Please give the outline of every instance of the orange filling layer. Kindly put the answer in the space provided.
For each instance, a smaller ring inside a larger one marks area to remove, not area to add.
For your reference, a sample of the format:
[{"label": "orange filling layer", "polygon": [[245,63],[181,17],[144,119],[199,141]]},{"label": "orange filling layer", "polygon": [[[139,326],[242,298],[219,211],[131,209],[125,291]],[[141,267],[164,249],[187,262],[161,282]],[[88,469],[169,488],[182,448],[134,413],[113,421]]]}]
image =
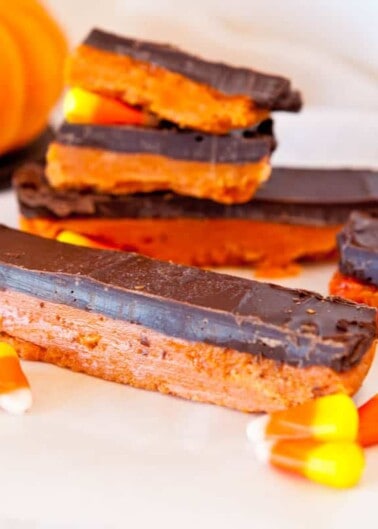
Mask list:
[{"label": "orange filling layer", "polygon": [[251,199],[258,187],[269,177],[271,170],[268,157],[257,162],[242,164],[217,164],[178,160],[158,155],[144,154],[126,154],[85,147],[68,146],[53,142],[49,148],[46,175],[51,185],[57,189],[75,189],[90,188],[98,192],[121,194],[128,194],[161,190],[170,190],[176,193],[201,198],[207,198],[224,203],[246,202]]},{"label": "orange filling layer", "polygon": [[22,230],[50,238],[56,238],[62,230],[68,230],[93,239],[117,249],[133,251],[152,257],[184,264],[203,266],[213,266],[248,264],[257,264],[261,272],[271,275],[272,270],[282,270],[298,259],[329,256],[335,251],[336,235],[341,226],[313,227],[281,224],[249,220],[229,219],[209,219],[205,220],[180,218],[174,219],[130,219],[126,218],[114,219],[101,218],[81,219],[66,219],[56,220],[37,218],[33,219],[21,218],[20,223]]},{"label": "orange filling layer", "polygon": [[111,319],[101,315],[50,302],[46,302],[20,293],[2,291],[0,295],[0,339],[16,346],[21,358],[48,362],[109,380],[129,384],[136,387],[171,394],[192,400],[217,404],[245,411],[273,411],[297,404],[319,395],[340,392],[352,394],[359,388],[370,366],[374,355],[373,348],[363,356],[358,365],[341,374],[323,366],[313,366],[306,368],[296,368],[254,355],[212,345],[170,337],[135,324]]},{"label": "orange filling layer", "polygon": [[75,51],[68,62],[66,73],[66,80],[68,85],[120,99],[131,105],[140,106],[149,111],[180,126],[213,133],[224,133],[237,128],[246,128],[260,122],[269,117],[269,110],[256,108],[252,100],[245,96],[224,94],[206,85],[194,81],[180,74],[171,72],[151,63],[135,60],[130,57],[99,50],[82,44]]},{"label": "orange filling layer", "polygon": [[350,276],[346,276],[339,272],[336,272],[332,278],[330,284],[330,293],[356,302],[366,304],[376,308],[378,308],[378,287],[373,285],[366,284]]}]

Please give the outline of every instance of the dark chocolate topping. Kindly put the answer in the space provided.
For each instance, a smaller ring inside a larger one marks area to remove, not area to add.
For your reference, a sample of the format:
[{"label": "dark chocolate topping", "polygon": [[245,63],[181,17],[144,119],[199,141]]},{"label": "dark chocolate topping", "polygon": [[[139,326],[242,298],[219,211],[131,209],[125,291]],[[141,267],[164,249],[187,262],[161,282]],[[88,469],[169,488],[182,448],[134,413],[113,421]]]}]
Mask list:
[{"label": "dark chocolate topping", "polygon": [[256,198],[280,202],[320,205],[326,204],[333,205],[344,205],[378,203],[378,172],[366,169],[326,168],[282,168],[273,168],[272,177],[257,191]]},{"label": "dark chocolate topping", "polygon": [[61,144],[80,147],[88,147],[122,153],[131,153],[160,155],[180,160],[195,161],[215,163],[238,163],[255,162],[270,154],[276,144],[272,135],[272,121],[268,127],[265,121],[262,126],[252,130],[233,132],[223,136],[201,133],[189,130],[180,130],[175,127],[162,129],[125,126],[114,126],[82,125],[63,123],[57,134],[57,141]]},{"label": "dark chocolate topping", "polygon": [[0,157],[0,190],[10,186],[13,172],[26,162],[43,162],[44,160],[48,145],[52,141],[54,136],[51,129],[47,128],[39,137],[24,147],[15,151],[12,151]]},{"label": "dark chocolate topping", "polygon": [[301,108],[302,103],[299,92],[292,91],[289,80],[279,76],[266,74],[246,68],[234,67],[226,64],[207,61],[193,55],[184,52],[173,46],[128,38],[108,33],[95,28],[84,41],[85,45],[121,55],[129,56],[134,59],[154,64],[187,77],[195,81],[209,85],[223,93],[234,95],[245,95],[249,97],[259,106],[267,109],[297,111]]},{"label": "dark chocolate topping", "polygon": [[338,236],[338,242],[340,257],[340,269],[342,273],[378,287],[378,203],[376,203],[376,212],[369,215],[360,211],[356,211],[352,213],[348,222]]},{"label": "dark chocolate topping", "polygon": [[306,291],[290,289],[148,258],[132,253],[95,250],[57,242],[0,226],[0,288],[19,292],[42,299],[141,325],[167,335],[196,342],[202,342],[257,355],[298,366],[323,365],[342,372],[358,363],[371,346],[376,334],[376,310],[335,298],[326,298]]},{"label": "dark chocolate topping", "polygon": [[14,183],[22,214],[27,218],[40,217],[54,218],[77,217],[134,218],[188,218],[199,219],[208,218],[261,220],[283,223],[318,226],[340,224],[345,223],[352,209],[361,208],[367,212],[377,209],[378,191],[375,185],[378,181],[378,174],[367,171],[332,171],[328,170],[274,169],[270,180],[258,190],[253,200],[245,204],[225,205],[208,200],[200,199],[168,193],[154,193],[127,195],[114,195],[98,194],[88,191],[58,191],[49,186],[43,174],[43,167],[35,165],[28,165],[20,169],[15,176]]}]

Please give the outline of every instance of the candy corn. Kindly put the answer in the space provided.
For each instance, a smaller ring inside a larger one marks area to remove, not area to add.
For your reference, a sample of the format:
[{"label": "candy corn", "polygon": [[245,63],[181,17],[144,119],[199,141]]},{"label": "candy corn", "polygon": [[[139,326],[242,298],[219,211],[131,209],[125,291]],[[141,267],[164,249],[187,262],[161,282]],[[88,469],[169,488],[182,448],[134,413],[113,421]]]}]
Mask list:
[{"label": "candy corn", "polygon": [[359,416],[370,422],[373,408],[378,411],[378,397],[375,406],[367,407],[359,414],[353,400],[345,394],[336,394],[312,400],[301,405],[266,416],[251,422],[247,428],[247,435],[250,441],[254,442],[257,457],[261,460],[270,463],[274,466],[300,475],[318,483],[339,488],[353,487],[360,479],[364,468],[364,457],[362,448],[357,441],[362,439],[366,442],[372,439],[372,427],[359,428]]},{"label": "candy corn", "polygon": [[251,442],[256,442],[267,440],[290,439],[311,439],[319,441],[355,441],[358,433],[358,414],[353,399],[342,393],[323,397],[309,401],[301,405],[285,410],[273,413],[255,420],[250,423],[247,428],[247,435]]},{"label": "candy corn", "polygon": [[64,99],[64,112],[65,118],[69,123],[112,124],[148,125],[152,118],[143,112],[115,99],[97,94],[78,88],[72,88],[67,93]]},{"label": "candy corn", "polygon": [[55,239],[61,242],[79,246],[102,249],[114,249],[109,246],[99,243],[92,239],[69,230],[62,230]]},{"label": "candy corn", "polygon": [[361,445],[365,447],[375,445],[373,444],[378,444],[378,394],[377,394],[362,406],[358,409],[360,423],[359,432],[359,441]]},{"label": "candy corn", "polygon": [[18,356],[14,348],[5,342],[0,342],[0,407],[5,411],[12,414],[22,414],[30,408],[32,403],[32,397],[29,384],[22,370]]},{"label": "candy corn", "polygon": [[278,468],[300,475],[318,483],[338,488],[347,488],[356,485],[361,477],[365,464],[363,451],[357,443],[351,442],[328,442],[324,443],[310,440],[300,441],[281,440],[256,445],[256,455],[262,462],[268,462]]}]

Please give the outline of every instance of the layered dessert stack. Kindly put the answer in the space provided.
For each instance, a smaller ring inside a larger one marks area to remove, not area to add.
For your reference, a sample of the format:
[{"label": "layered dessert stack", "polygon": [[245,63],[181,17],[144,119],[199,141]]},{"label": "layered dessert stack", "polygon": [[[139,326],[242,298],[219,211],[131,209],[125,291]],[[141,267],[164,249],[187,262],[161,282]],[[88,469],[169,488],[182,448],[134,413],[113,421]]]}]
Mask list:
[{"label": "layered dessert stack", "polygon": [[89,187],[95,191],[118,194],[170,190],[179,194],[211,199],[224,203],[244,202],[250,199],[259,185],[270,176],[269,156],[274,146],[271,128],[266,122],[272,109],[299,108],[299,96],[291,91],[289,82],[284,79],[224,65],[209,63],[171,47],[122,38],[95,30],[75,52],[68,65],[67,81],[71,89],[66,100],[66,118],[71,124],[62,126],[55,144],[51,145],[47,175],[51,186],[60,189],[84,189]]},{"label": "layered dessert stack", "polygon": [[[193,246],[181,261],[202,265],[250,261],[251,248],[241,242],[240,224],[231,222],[240,219],[239,206],[251,200],[257,190],[270,176],[270,157],[275,145],[270,112],[276,110],[299,111],[302,100],[287,79],[250,70],[202,60],[170,46],[128,39],[95,29],[72,55],[67,66],[67,82],[69,89],[65,101],[65,121],[49,149],[47,167],[36,183],[36,168],[23,173],[22,184],[16,179],[17,189],[28,187],[26,174],[30,174],[30,187],[34,187],[40,199],[50,195],[50,207],[42,211],[36,199],[34,211],[23,215],[22,228],[42,235],[55,237],[65,228],[61,223],[68,222],[70,230],[117,249],[141,251],[155,257],[171,258],[180,261],[183,244]],[[55,199],[66,202],[66,207],[54,208]],[[161,252],[168,242],[171,249],[169,256]],[[206,212],[216,209],[219,213],[206,219]]]}]

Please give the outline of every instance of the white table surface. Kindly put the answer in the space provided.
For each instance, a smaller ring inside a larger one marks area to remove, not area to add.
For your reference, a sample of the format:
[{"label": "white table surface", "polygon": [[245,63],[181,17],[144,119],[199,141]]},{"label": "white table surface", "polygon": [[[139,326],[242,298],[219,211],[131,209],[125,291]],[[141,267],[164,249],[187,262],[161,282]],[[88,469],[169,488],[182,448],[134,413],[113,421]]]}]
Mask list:
[{"label": "white table surface", "polygon": [[[2,482],[0,508],[0,527],[8,529],[83,528],[190,528],[323,529],[375,528],[378,493],[378,449],[367,451],[367,469],[361,484],[357,488],[346,491],[332,490],[276,472],[257,463],[245,436],[245,427],[251,416],[215,406],[193,403],[100,380],[40,363],[23,363],[32,386],[35,402],[32,411],[24,417],[10,417],[0,412],[0,465]],[[320,110],[304,111],[300,116],[279,115],[277,129],[281,147],[275,158],[276,163],[377,166],[378,114]],[[306,266],[301,275],[281,282],[285,285],[312,289],[325,293],[334,265]],[[0,220],[11,225],[16,223],[15,200],[9,192],[0,195]],[[357,398],[361,403],[378,390],[378,365],[376,361]],[[231,272],[253,277],[252,270],[235,270]]]}]

